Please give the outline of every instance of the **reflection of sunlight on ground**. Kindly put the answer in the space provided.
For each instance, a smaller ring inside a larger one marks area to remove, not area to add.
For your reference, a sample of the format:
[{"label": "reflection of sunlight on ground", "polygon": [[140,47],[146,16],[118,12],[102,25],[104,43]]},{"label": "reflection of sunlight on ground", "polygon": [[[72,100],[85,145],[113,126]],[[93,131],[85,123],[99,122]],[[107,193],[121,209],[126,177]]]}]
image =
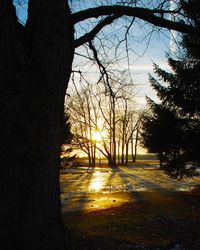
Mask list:
[{"label": "reflection of sunlight on ground", "polygon": [[95,191],[100,191],[103,187],[105,183],[106,185],[106,178],[104,178],[108,176],[104,176],[106,175],[101,173],[102,172],[97,172],[93,174],[93,178],[91,179],[90,184],[88,190],[90,191],[94,190]]},{"label": "reflection of sunlight on ground", "polygon": [[111,169],[106,167],[90,169],[92,168],[71,168],[64,171],[61,175],[60,182],[61,180],[61,199],[64,210],[100,209],[119,205],[124,202],[133,201],[142,201],[145,196],[145,192],[158,192],[158,195],[163,195],[162,191],[190,191],[193,186],[199,184],[200,177],[196,177],[192,179],[188,179],[180,181],[169,178],[163,171],[154,169],[137,167],[133,166],[134,167],[121,167],[117,169]]}]

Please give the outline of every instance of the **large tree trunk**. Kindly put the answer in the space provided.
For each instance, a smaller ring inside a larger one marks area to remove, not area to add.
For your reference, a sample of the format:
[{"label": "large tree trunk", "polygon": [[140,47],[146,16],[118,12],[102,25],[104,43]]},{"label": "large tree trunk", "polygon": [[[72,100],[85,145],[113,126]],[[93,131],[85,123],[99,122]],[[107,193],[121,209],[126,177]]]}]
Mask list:
[{"label": "large tree trunk", "polygon": [[65,0],[37,0],[39,1],[29,0],[29,17],[26,27],[19,26],[11,0],[5,1],[0,0],[0,7],[0,199],[0,242],[2,249],[36,250],[40,249],[47,250],[65,249],[64,242],[64,232],[61,222],[61,213],[59,180],[60,148],[63,130],[63,110],[65,93],[70,74],[73,57],[73,29],[70,22],[70,12]]}]

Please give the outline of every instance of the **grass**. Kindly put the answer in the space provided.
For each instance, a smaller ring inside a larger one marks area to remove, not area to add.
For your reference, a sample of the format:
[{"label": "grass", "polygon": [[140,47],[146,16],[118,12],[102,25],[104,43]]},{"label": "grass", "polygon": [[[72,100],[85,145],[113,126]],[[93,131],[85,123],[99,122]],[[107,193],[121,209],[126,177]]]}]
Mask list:
[{"label": "grass", "polygon": [[154,192],[144,192],[144,201],[140,202],[130,202],[120,206],[97,211],[75,212],[67,212],[63,214],[66,229],[70,232],[69,243],[69,250],[78,249],[84,250],[91,249],[115,250],[120,249],[178,249],[195,250],[200,249],[200,201],[200,192],[193,193],[181,192],[160,193]]}]

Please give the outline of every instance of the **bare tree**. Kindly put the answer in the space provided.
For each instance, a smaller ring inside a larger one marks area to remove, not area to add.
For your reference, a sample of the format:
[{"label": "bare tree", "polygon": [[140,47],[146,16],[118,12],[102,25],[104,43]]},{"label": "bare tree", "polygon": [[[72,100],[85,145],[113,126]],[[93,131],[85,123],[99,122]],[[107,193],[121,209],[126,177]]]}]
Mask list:
[{"label": "bare tree", "polygon": [[[0,156],[1,162],[0,179],[0,195],[1,199],[0,208],[0,225],[2,229],[0,235],[2,249],[43,249],[52,250],[57,249],[61,250],[65,249],[65,238],[61,220],[61,213],[59,179],[60,149],[62,141],[64,105],[65,95],[71,72],[75,49],[84,44],[94,39],[103,28],[118,19],[127,16],[129,24],[132,19],[139,19],[158,27],[176,30],[180,32],[199,34],[199,30],[190,23],[179,4],[172,9],[168,7],[169,1],[153,1],[153,7],[143,5],[143,1],[106,1],[107,4],[98,6],[87,6],[85,1],[86,8],[76,9],[73,1],[59,0],[55,1],[51,0],[29,0],[28,7],[28,18],[25,25],[20,24],[11,0],[0,0],[0,111]],[[96,21],[90,30],[78,27],[79,24],[91,19]],[[74,29],[83,33],[74,39]],[[168,18],[173,15],[177,15],[175,21]],[[68,6],[70,1],[73,6]]]},{"label": "bare tree", "polygon": [[138,112],[138,116],[137,121],[135,124],[134,130],[131,139],[130,137],[131,149],[132,162],[135,162],[137,158],[137,154],[138,144],[139,140],[141,123],[144,113],[145,112]]},{"label": "bare tree", "polygon": [[70,98],[68,99],[67,108],[68,112],[70,112],[71,116],[70,120],[72,125],[72,129],[74,132],[73,145],[83,151],[88,157],[90,167],[95,165],[96,155],[96,141],[94,137],[94,133],[98,128],[98,116],[95,104],[94,104],[92,96],[93,95],[92,90],[92,86],[87,83],[86,82],[86,86],[81,85],[79,89],[76,88],[76,85],[74,85],[75,89],[75,93],[71,94]]},{"label": "bare tree", "polygon": [[[130,142],[136,129],[138,121],[138,116],[134,104],[134,85],[132,82],[128,83],[128,76],[124,73],[119,75],[117,79],[109,79],[109,89],[102,81],[97,85],[90,84],[81,77],[81,83],[78,90],[75,84],[75,94],[71,94],[67,104],[70,113],[72,128],[74,136],[74,143],[88,155],[90,164],[95,164],[96,153],[97,151],[107,158],[109,165],[113,167],[117,167],[117,153],[119,158],[120,154],[122,155],[121,164],[128,163],[128,155],[130,152]],[[94,137],[97,132],[101,135],[101,139],[97,142]]]},{"label": "bare tree", "polygon": [[[138,126],[140,114],[138,110],[137,108],[136,110],[136,104],[134,100],[134,95],[129,92],[127,96],[126,91],[121,97],[119,105],[119,116],[118,129],[117,134],[119,135],[118,142],[119,146],[121,150],[121,164],[128,164],[129,155],[131,155],[132,150],[132,146],[131,141],[133,144],[136,138],[134,136]],[[130,87],[129,90],[130,92]]]}]

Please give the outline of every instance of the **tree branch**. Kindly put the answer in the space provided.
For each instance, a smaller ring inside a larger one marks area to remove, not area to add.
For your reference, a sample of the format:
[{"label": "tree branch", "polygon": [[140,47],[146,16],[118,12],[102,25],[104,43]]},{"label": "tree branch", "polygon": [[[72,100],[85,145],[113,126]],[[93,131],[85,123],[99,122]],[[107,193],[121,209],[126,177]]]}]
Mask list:
[{"label": "tree branch", "polygon": [[95,26],[92,30],[81,37],[75,40],[75,46],[74,44],[75,48],[76,48],[94,39],[94,38],[101,30],[103,28],[107,25],[111,24],[113,21],[120,17],[120,15],[113,15],[106,17],[106,18]]},{"label": "tree branch", "polygon": [[[178,31],[184,33],[196,34],[199,33],[199,30],[191,25],[188,25],[184,23],[180,22],[171,21],[166,19],[162,17],[161,13],[162,14],[170,13],[177,14],[177,11],[174,11],[154,10],[143,8],[136,7],[122,6],[117,5],[113,6],[102,6],[94,8],[92,8],[80,11],[73,14],[72,15],[72,22],[75,24],[79,22],[83,21],[89,18],[98,18],[99,16],[108,15],[117,15],[121,16],[123,15],[135,17],[139,18],[152,24],[156,26]],[[158,14],[161,15],[161,16],[158,16]]]}]

